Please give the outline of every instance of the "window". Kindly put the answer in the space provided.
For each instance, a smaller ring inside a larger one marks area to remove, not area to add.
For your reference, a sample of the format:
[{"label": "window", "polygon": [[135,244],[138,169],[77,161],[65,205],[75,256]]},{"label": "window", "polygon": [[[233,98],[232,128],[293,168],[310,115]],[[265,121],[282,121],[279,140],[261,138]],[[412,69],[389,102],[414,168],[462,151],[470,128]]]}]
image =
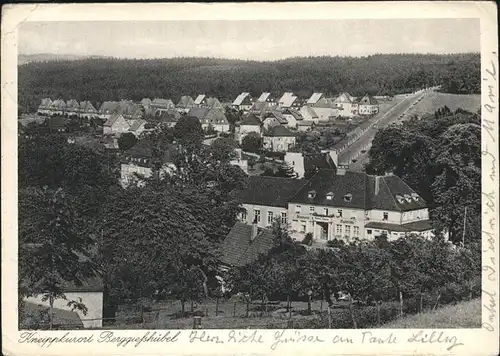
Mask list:
[{"label": "window", "polygon": [[350,194],[346,194],[344,197],[344,201],[349,202],[352,200],[352,194],[348,193]]},{"label": "window", "polygon": [[306,232],[306,224],[303,222],[302,221],[301,228],[301,232],[304,233]]},{"label": "window", "polygon": [[287,222],[287,214],[286,212],[282,212],[281,215],[281,222],[282,224],[286,224]]},{"label": "window", "polygon": [[328,208],[324,208],[324,215],[327,216],[328,216]]},{"label": "window", "polygon": [[351,226],[347,225],[345,227],[345,235],[348,237],[352,236],[351,235]]},{"label": "window", "polygon": [[338,209],[338,217],[342,217],[343,215],[342,214],[342,210],[340,209]]},{"label": "window", "polygon": [[254,214],[255,222],[258,223],[260,222],[260,210],[254,210]]},{"label": "window", "polygon": [[383,212],[383,220],[388,220],[388,212]]},{"label": "window", "polygon": [[301,206],[300,205],[296,205],[295,210],[296,213],[300,213],[301,211]]},{"label": "window", "polygon": [[308,194],[308,198],[312,199],[315,198],[316,194],[317,193],[313,190],[311,191],[309,191]]},{"label": "window", "polygon": [[274,212],[270,211],[269,210],[267,218],[267,222],[268,224],[272,224],[273,220],[273,213]]},{"label": "window", "polygon": [[372,234],[372,230],[371,229],[367,229],[367,234],[370,235]]},{"label": "window", "polygon": [[247,212],[246,210],[241,213],[241,217],[242,221],[246,221],[247,219]]},{"label": "window", "polygon": [[358,226],[354,226],[354,236],[359,236],[359,233],[360,231]]},{"label": "window", "polygon": [[312,205],[309,209],[311,214],[315,212],[315,207],[313,206]]},{"label": "window", "polygon": [[336,235],[342,235],[342,225],[336,225]]},{"label": "window", "polygon": [[326,199],[328,200],[332,200],[334,196],[334,193],[333,192],[329,192],[328,194],[327,192]]}]

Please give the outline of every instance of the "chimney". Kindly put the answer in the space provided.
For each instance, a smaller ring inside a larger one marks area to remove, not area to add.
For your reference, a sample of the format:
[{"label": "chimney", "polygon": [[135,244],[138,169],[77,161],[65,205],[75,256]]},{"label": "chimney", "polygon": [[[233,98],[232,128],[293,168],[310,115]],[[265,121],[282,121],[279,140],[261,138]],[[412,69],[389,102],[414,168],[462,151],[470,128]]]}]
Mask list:
[{"label": "chimney", "polygon": [[250,242],[252,242],[256,237],[258,232],[258,228],[256,219],[254,219],[253,224],[252,222],[251,229]]},{"label": "chimney", "polygon": [[375,190],[374,194],[377,195],[378,195],[380,187],[380,181],[381,177],[380,176],[376,176],[375,179]]}]

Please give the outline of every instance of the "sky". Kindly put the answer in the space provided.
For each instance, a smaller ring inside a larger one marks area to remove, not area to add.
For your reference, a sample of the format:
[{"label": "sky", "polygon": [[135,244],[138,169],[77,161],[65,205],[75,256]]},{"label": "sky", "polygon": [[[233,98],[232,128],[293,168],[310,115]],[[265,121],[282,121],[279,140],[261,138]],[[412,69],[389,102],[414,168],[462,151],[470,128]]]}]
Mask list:
[{"label": "sky", "polygon": [[480,51],[480,31],[478,19],[412,19],[342,20],[275,20],[217,21],[113,22],[24,22],[19,29],[19,54],[49,53],[53,54],[96,55],[126,58],[167,58],[184,56],[195,57],[212,57],[238,59],[271,60],[300,56],[338,55],[343,56],[364,56],[377,53],[455,53]]}]

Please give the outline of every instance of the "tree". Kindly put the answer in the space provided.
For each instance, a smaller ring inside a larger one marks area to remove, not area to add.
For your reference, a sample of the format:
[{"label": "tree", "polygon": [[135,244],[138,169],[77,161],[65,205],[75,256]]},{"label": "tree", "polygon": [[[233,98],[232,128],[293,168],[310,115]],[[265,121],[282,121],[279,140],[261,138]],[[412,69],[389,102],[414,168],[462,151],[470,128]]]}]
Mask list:
[{"label": "tree", "polygon": [[[480,228],[475,220],[480,216],[481,206],[481,198],[479,193],[481,189],[481,169],[480,126],[473,124],[458,124],[450,127],[441,137],[442,142],[436,154],[437,176],[432,186],[432,191],[438,206],[431,212],[433,217],[449,231],[451,241],[456,242],[460,240],[464,218],[472,229],[475,240],[480,238]],[[468,220],[465,216],[466,206],[468,211]]]},{"label": "tree", "polygon": [[251,132],[245,136],[242,141],[241,148],[245,151],[246,151],[254,153],[259,153],[261,149],[262,145],[262,140],[259,134],[254,132]]},{"label": "tree", "polygon": [[180,142],[187,146],[199,146],[203,140],[204,136],[203,130],[200,122],[198,118],[191,116],[184,116],[179,119],[174,128],[174,134],[176,139]]},{"label": "tree", "polygon": [[[53,325],[53,304],[56,299],[66,299],[63,288],[69,283],[80,285],[88,278],[93,277],[99,274],[99,270],[91,253],[91,248],[95,242],[89,235],[89,228],[84,225],[77,211],[73,206],[72,198],[61,189],[55,190],[49,189],[27,188],[20,191],[19,219],[20,223],[19,240],[19,270],[20,292],[22,296],[33,296],[42,295],[44,300],[48,300],[50,305],[49,312],[50,330]],[[86,313],[86,307],[75,301],[69,301],[67,306],[74,306]]]},{"label": "tree", "polygon": [[238,146],[237,142],[232,139],[219,137],[213,141],[211,145],[213,150],[217,157],[223,160],[227,160],[231,159],[235,156],[234,151]]},{"label": "tree", "polygon": [[138,141],[137,137],[132,133],[123,133],[118,139],[118,144],[119,148],[121,151],[125,151],[133,147]]}]

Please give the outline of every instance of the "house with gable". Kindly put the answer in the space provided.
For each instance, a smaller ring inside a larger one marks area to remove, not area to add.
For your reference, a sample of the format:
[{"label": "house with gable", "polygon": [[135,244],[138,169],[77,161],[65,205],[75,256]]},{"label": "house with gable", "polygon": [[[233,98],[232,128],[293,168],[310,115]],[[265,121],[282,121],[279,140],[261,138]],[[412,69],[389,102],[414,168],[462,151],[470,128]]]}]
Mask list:
[{"label": "house with gable", "polygon": [[364,97],[359,100],[358,105],[358,113],[361,115],[373,115],[378,113],[379,111],[379,104],[377,100],[373,97],[367,94]]},{"label": "house with gable", "polygon": [[107,120],[108,119],[113,115],[116,113],[119,113],[119,109],[120,105],[118,102],[114,101],[104,101],[101,105],[99,109],[99,118]]},{"label": "house with gable", "polygon": [[205,94],[201,94],[197,96],[194,101],[194,107],[199,107],[197,108],[203,107],[207,106],[206,105],[207,96]]},{"label": "house with gable", "polygon": [[267,103],[269,107],[274,107],[278,105],[278,98],[269,92],[263,92],[259,97],[256,102]]},{"label": "house with gable", "polygon": [[279,104],[280,108],[288,108],[292,107],[293,103],[299,98],[291,92],[285,92],[278,101],[278,106]]},{"label": "house with gable", "polygon": [[258,133],[260,137],[262,133],[262,124],[258,117],[257,117],[253,114],[247,114],[239,124],[238,133],[239,143],[241,144],[244,137],[250,133],[253,132]]},{"label": "house with gable", "polygon": [[73,99],[71,99],[67,101],[66,106],[66,113],[69,115],[79,115],[80,111],[80,106],[77,100]]},{"label": "house with gable", "polygon": [[188,113],[190,109],[194,107],[194,100],[189,96],[182,96],[176,106],[176,109],[181,113]]},{"label": "house with gable", "polygon": [[250,110],[253,105],[254,102],[252,97],[249,92],[244,92],[239,95],[236,98],[231,105],[231,107],[239,111],[244,111],[242,112],[246,113]]},{"label": "house with gable", "polygon": [[37,110],[38,114],[44,115],[48,115],[52,113],[52,100],[49,98],[43,98]]},{"label": "house with gable", "polygon": [[346,117],[352,117],[358,115],[358,103],[356,103],[355,98],[348,93],[347,92],[343,92],[336,97],[333,101],[338,108],[339,112],[339,116]]},{"label": "house with gable", "polygon": [[286,125],[290,128],[297,128],[297,124],[305,119],[302,116],[299,111],[298,111],[294,109],[290,108],[288,109],[283,110],[282,114],[285,119],[286,119],[287,123]]},{"label": "house with gable", "polygon": [[281,111],[276,110],[272,110],[264,115],[264,118],[262,122],[263,123],[263,127],[266,131],[267,130],[275,126],[285,126],[289,125],[287,120]]},{"label": "house with gable", "polygon": [[307,99],[306,105],[313,105],[317,103],[318,101],[324,97],[324,94],[322,93],[314,92],[308,100]]},{"label": "house with gable", "polygon": [[296,140],[295,133],[291,131],[285,126],[277,125],[279,126],[274,126],[264,132],[263,137],[263,147],[268,150],[275,152],[286,152],[295,146]]},{"label": "house with gable", "polygon": [[173,109],[169,109],[165,111],[157,111],[153,120],[152,121],[159,124],[164,124],[168,127],[174,127],[180,118],[181,116],[177,110]]},{"label": "house with gable", "polygon": [[146,129],[145,125],[147,124],[147,121],[143,119],[138,119],[134,120],[129,120],[130,128],[127,130],[132,133],[137,137],[139,137]]},{"label": "house with gable", "polygon": [[175,104],[170,99],[156,98],[155,97],[149,106],[149,112],[153,115],[157,115],[155,114],[160,113],[170,111],[175,109]]},{"label": "house with gable", "polygon": [[318,153],[311,153],[305,154],[301,152],[286,152],[284,160],[288,165],[292,167],[299,178],[303,178],[306,174],[311,174],[321,169],[326,170],[331,170],[336,172],[339,165],[338,162],[338,153],[334,150]]},{"label": "house with gable", "polygon": [[64,115],[66,112],[66,103],[65,101],[61,99],[57,99],[52,102],[50,109],[50,114],[53,115]]},{"label": "house with gable", "polygon": [[[121,180],[120,180],[122,187],[126,187],[132,184],[137,184],[137,186],[143,186],[144,183],[143,178],[150,178],[152,175],[155,162],[153,154],[153,142],[147,138],[144,138],[131,148],[124,153],[121,162]],[[162,176],[176,171],[176,167],[174,163],[175,147],[171,145],[163,153],[161,158],[162,166],[159,174]]]},{"label": "house with gable", "polygon": [[131,126],[129,122],[125,119],[123,115],[116,113],[110,116],[106,121],[103,126],[103,135],[118,135],[123,133],[128,132]]},{"label": "house with gable", "polygon": [[80,117],[89,118],[89,119],[98,116],[98,111],[90,101],[81,101],[79,105],[79,113]]},{"label": "house with gable", "polygon": [[188,115],[195,117],[199,119],[203,130],[208,130],[211,126],[215,131],[222,132],[229,132],[230,126],[224,112],[220,110],[216,109],[205,108],[193,108],[189,110]]},{"label": "house with gable", "polygon": [[225,269],[233,267],[241,267],[256,261],[260,255],[269,253],[274,244],[274,238],[271,229],[259,227],[256,223],[250,225],[237,221],[232,228],[221,244],[221,261]]},{"label": "house with gable", "polygon": [[204,106],[210,109],[218,110],[224,112],[225,112],[225,109],[221,102],[218,99],[214,97],[211,97],[207,98],[205,103]]},{"label": "house with gable", "polygon": [[338,116],[341,111],[339,110],[338,106],[333,99],[327,98],[320,98],[316,103],[311,106],[318,117],[318,121],[332,121]]}]

